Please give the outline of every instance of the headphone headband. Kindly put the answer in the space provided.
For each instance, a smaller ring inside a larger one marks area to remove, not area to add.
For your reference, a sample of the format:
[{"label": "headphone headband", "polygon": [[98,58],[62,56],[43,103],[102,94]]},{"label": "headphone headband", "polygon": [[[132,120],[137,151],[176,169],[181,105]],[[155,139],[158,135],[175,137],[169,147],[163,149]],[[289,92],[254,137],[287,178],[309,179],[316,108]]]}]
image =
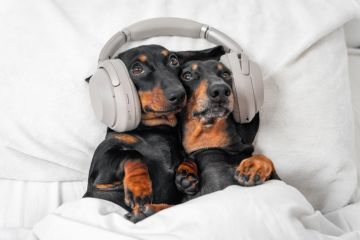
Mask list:
[{"label": "headphone headband", "polygon": [[152,19],[144,20],[131,25],[128,27],[117,33],[106,43],[101,51],[98,62],[112,58],[119,48],[125,44],[126,42],[143,40],[149,38],[159,36],[177,36],[193,38],[203,38],[217,45],[223,45],[226,51],[231,51],[240,53],[242,50],[240,46],[231,38],[222,32],[205,24],[187,19],[179,18],[154,18]]},{"label": "headphone headband", "polygon": [[233,113],[234,120],[239,123],[247,123],[251,121],[263,103],[263,87],[261,71],[259,67],[256,63],[249,61],[239,45],[227,35],[220,31],[207,25],[186,19],[178,18],[155,18],[135,23],[117,33],[106,43],[101,52],[99,57],[98,70],[90,79],[90,95],[93,108],[98,118],[108,126],[118,132],[128,131],[136,128],[140,122],[141,118],[141,107],[136,88],[129,74],[125,64],[119,59],[113,59],[117,54],[122,46],[128,42],[142,40],[153,37],[160,36],[179,36],[193,38],[202,38],[217,45],[222,45],[227,53],[220,57],[220,61],[228,67],[233,73],[233,89],[235,100],[235,107]]}]

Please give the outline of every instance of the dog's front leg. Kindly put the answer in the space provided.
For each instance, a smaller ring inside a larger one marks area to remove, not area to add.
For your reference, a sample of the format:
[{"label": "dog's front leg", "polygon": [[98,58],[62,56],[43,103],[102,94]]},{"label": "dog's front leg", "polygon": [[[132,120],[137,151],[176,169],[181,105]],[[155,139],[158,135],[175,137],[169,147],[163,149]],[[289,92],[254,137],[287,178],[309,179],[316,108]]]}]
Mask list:
[{"label": "dog's front leg", "polygon": [[143,160],[141,156],[129,158],[124,161],[122,165],[123,172],[124,176],[123,180],[124,188],[125,199],[124,200],[126,205],[130,207],[132,211],[128,213],[125,217],[133,222],[137,222],[143,219],[152,214],[150,211],[146,212],[147,208],[145,206],[151,203],[152,199],[152,183],[146,163]]},{"label": "dog's front leg", "polygon": [[124,216],[126,218],[135,223],[144,219],[145,218],[150,216],[157,212],[172,206],[167,204],[152,204],[152,184],[148,170],[148,168],[144,161],[140,158],[131,158],[133,159],[128,159],[123,163],[124,175],[124,183],[125,203],[133,210]]},{"label": "dog's front leg", "polygon": [[259,185],[270,179],[280,179],[277,174],[273,163],[270,159],[263,155],[254,155],[241,161],[237,167],[235,171],[235,179],[240,185],[245,186],[250,186]]}]

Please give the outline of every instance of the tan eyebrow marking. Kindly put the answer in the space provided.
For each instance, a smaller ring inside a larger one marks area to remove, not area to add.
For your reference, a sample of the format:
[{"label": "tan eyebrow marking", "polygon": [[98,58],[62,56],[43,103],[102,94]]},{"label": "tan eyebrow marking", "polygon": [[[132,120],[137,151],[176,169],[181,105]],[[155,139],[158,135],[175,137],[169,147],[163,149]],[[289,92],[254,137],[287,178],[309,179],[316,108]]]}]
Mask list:
[{"label": "tan eyebrow marking", "polygon": [[166,50],[162,50],[161,53],[163,56],[168,56],[169,52]]},{"label": "tan eyebrow marking", "polygon": [[222,64],[218,64],[217,66],[218,70],[223,70],[223,65]]},{"label": "tan eyebrow marking", "polygon": [[142,62],[146,62],[147,58],[148,57],[144,54],[142,54],[139,56],[139,60]]},{"label": "tan eyebrow marking", "polygon": [[198,64],[192,64],[191,66],[192,70],[196,70],[198,68]]}]

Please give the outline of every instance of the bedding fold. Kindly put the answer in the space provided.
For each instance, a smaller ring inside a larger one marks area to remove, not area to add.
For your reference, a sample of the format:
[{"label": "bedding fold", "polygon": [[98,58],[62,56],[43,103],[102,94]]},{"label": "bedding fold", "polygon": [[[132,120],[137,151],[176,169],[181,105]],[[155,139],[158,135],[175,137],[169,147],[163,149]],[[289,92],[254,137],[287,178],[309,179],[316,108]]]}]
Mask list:
[{"label": "bedding fold", "polygon": [[50,240],[61,239],[97,239],[101,238],[112,239],[155,239],[159,240],[186,239],[270,239],[278,240],[284,239],[346,239],[351,240],[360,239],[360,229],[345,231],[331,222],[319,212],[314,210],[301,193],[292,187],[281,182],[273,180],[257,187],[248,187],[232,186],[212,194],[203,196],[180,205],[162,211],[138,223],[134,224],[123,217],[126,211],[120,207],[110,202],[98,199],[88,198],[65,204],[37,224],[34,228],[34,233],[37,238]]}]

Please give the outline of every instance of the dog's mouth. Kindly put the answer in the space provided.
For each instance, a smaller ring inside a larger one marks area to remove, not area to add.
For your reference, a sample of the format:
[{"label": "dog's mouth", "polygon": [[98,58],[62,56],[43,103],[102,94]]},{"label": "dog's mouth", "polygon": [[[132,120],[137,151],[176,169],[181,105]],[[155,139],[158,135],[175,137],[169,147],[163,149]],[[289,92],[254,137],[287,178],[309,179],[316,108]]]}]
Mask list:
[{"label": "dog's mouth", "polygon": [[183,107],[182,106],[178,106],[174,108],[175,109],[160,111],[162,110],[155,110],[149,107],[145,107],[143,113],[143,115],[151,115],[160,117],[168,115],[175,114],[181,111]]},{"label": "dog's mouth", "polygon": [[217,120],[226,118],[232,111],[232,109],[227,106],[222,105],[218,104],[212,104],[199,111],[194,111],[191,115],[195,118],[199,118],[201,123],[205,125],[211,125]]},{"label": "dog's mouth", "polygon": [[181,111],[181,107],[178,107],[173,110],[165,111],[156,111],[148,109],[147,110],[143,112],[142,116],[142,120],[141,120],[144,125],[148,126],[167,125],[172,127],[176,126],[177,122],[177,119],[176,114]]}]

